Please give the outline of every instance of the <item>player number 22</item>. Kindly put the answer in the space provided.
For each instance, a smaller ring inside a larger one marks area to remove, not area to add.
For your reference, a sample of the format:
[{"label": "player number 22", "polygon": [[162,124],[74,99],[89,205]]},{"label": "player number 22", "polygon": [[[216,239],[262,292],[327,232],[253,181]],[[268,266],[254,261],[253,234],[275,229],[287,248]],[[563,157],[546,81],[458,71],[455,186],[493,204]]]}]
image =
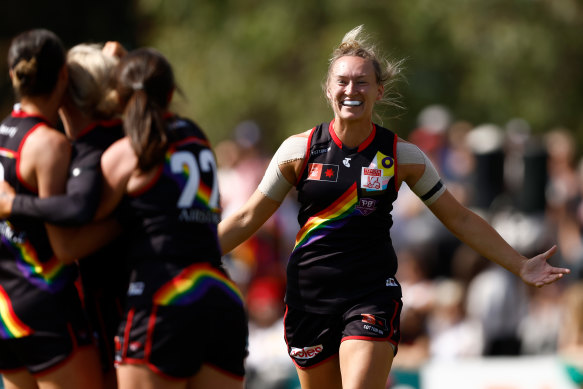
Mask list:
[{"label": "player number 22", "polygon": [[[211,172],[216,172],[216,163],[213,154],[210,150],[206,149],[201,151],[198,157],[198,163],[193,153],[186,151],[179,151],[172,154],[170,162],[172,173],[179,174],[184,171],[184,166],[188,167],[189,175],[186,184],[181,194],[177,204],[178,208],[187,208],[191,207],[195,199],[200,183],[200,178],[199,165],[202,173]],[[213,181],[211,195],[209,199],[209,206],[212,208],[218,208],[218,190],[217,175],[213,173]]]}]

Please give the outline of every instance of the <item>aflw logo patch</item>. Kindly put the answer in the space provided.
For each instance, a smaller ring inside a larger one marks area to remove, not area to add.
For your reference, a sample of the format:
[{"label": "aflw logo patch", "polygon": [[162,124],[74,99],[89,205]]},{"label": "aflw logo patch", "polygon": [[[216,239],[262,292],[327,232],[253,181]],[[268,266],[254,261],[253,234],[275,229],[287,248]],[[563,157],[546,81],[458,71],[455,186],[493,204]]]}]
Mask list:
[{"label": "aflw logo patch", "polygon": [[308,165],[308,180],[315,180],[336,182],[338,178],[339,165],[328,164],[312,163]]}]

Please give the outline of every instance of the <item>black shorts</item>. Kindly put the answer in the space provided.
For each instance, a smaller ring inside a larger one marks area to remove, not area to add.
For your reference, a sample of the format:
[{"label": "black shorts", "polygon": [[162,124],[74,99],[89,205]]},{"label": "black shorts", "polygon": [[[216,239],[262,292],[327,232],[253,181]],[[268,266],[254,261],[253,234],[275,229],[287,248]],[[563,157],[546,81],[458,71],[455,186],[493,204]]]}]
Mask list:
[{"label": "black shorts", "polygon": [[242,300],[238,301],[220,289],[212,288],[206,292],[204,298],[187,305],[136,305],[128,307],[116,338],[116,364],[145,364],[153,371],[166,377],[179,379],[188,378],[196,374],[203,364],[208,364],[236,378],[243,379],[244,373],[244,360],[247,355],[248,330],[247,319]]},{"label": "black shorts", "polygon": [[114,368],[115,352],[114,340],[124,313],[124,307],[129,279],[129,272],[125,271],[125,259],[123,255],[128,240],[122,236],[99,251],[88,257],[83,258],[79,261],[80,279],[80,286],[82,291],[84,306],[87,313],[92,330],[98,346],[103,372],[108,372]]},{"label": "black shorts", "polygon": [[288,352],[296,366],[303,369],[313,367],[337,354],[342,341],[352,339],[380,341],[387,341],[393,345],[396,353],[400,337],[400,315],[402,307],[401,298],[386,298],[386,295],[371,295],[365,300],[347,309],[344,313],[332,314],[315,314],[287,306],[284,321],[286,343],[288,347]]},{"label": "black shorts", "polygon": [[43,373],[48,370],[53,369],[66,360],[80,347],[93,345],[94,341],[86,317],[79,304],[71,307],[66,317],[60,317],[56,312],[52,316],[46,316],[43,322],[32,328],[33,334],[20,338],[0,339],[0,372],[7,372],[25,369],[33,375]]},{"label": "black shorts", "polygon": [[117,334],[118,328],[123,316],[123,299],[124,295],[114,295],[103,289],[84,290],[84,297],[85,307],[90,323],[91,329],[96,340],[98,348],[103,372],[108,372],[114,368],[115,352],[114,338]]}]

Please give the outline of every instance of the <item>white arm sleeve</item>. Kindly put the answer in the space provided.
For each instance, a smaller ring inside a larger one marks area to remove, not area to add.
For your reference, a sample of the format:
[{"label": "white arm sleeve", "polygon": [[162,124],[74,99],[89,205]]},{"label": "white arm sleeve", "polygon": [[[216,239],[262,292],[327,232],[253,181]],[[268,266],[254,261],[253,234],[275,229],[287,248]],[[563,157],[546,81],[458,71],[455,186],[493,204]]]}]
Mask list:
[{"label": "white arm sleeve", "polygon": [[406,142],[397,142],[397,160],[400,165],[413,164],[421,164],[425,166],[424,172],[421,177],[411,189],[427,206],[432,204],[445,192],[446,188],[433,164],[425,154],[414,144]]},{"label": "white arm sleeve", "polygon": [[306,153],[308,138],[303,136],[292,136],[284,141],[276,152],[267,168],[264,176],[257,189],[271,199],[281,203],[293,185],[283,175],[279,167],[282,164],[291,162],[303,159]]}]

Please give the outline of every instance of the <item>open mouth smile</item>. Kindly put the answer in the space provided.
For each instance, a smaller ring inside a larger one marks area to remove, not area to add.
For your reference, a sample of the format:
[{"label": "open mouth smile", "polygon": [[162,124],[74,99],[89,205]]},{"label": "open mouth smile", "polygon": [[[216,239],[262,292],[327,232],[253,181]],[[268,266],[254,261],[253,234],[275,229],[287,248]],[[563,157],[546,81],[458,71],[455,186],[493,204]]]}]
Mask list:
[{"label": "open mouth smile", "polygon": [[359,106],[362,105],[363,102],[362,101],[352,100],[344,100],[346,101],[342,101],[342,105],[351,107],[355,106]]}]

